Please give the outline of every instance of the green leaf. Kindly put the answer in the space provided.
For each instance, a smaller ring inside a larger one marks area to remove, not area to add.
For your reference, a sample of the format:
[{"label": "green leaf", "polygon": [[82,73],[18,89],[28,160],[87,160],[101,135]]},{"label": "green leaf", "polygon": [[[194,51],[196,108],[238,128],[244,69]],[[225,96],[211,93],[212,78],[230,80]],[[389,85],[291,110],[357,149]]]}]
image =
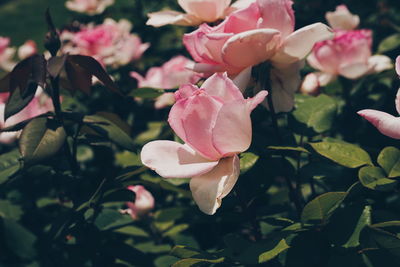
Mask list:
[{"label": "green leaf", "polygon": [[378,53],[382,53],[390,51],[400,46],[400,33],[396,33],[386,38],[382,41],[381,42],[378,47]]},{"label": "green leaf", "polygon": [[359,147],[353,144],[342,142],[336,142],[328,141],[330,142],[309,143],[315,151],[321,155],[343,166],[350,168],[356,168],[360,167],[364,165],[373,165],[370,157],[368,153]]},{"label": "green leaf", "polygon": [[155,242],[151,241],[149,242],[145,242],[135,245],[135,248],[139,250],[144,253],[152,253],[156,254],[169,252],[171,250],[171,246],[167,244],[163,244],[159,245],[160,244],[155,244]]},{"label": "green leaf", "polygon": [[380,153],[377,160],[378,164],[384,169],[388,177],[388,178],[399,177],[400,175],[400,150],[394,147],[385,147]]},{"label": "green leaf", "polygon": [[140,144],[144,144],[150,141],[158,138],[161,133],[164,126],[166,125],[165,122],[149,122],[148,125],[148,130],[139,134],[136,138],[135,141],[135,143]]},{"label": "green leaf", "polygon": [[196,266],[200,263],[210,263],[208,264],[216,263],[220,263],[224,262],[224,258],[212,259],[203,259],[192,258],[188,259],[184,259],[177,262],[172,265],[172,267],[183,267]]},{"label": "green leaf", "polygon": [[224,258],[215,256],[207,252],[200,251],[196,249],[184,246],[180,246],[178,245],[173,248],[170,253],[173,256],[183,259],[179,261],[172,265],[174,267],[181,267],[192,266],[199,263],[220,263],[224,262]]},{"label": "green leaf", "polygon": [[3,219],[3,224],[5,240],[7,246],[11,250],[17,255],[22,258],[26,259],[30,259],[34,257],[36,253],[34,246],[35,240],[36,242],[36,237],[29,231],[24,227],[19,224],[13,220],[9,219]]},{"label": "green leaf", "polygon": [[141,166],[143,165],[140,160],[140,157],[136,154],[132,152],[128,151],[122,151],[124,152],[119,152],[115,154],[116,161],[115,161],[117,165],[123,168],[129,167],[132,166]]},{"label": "green leaf", "polygon": [[303,223],[316,223],[314,222],[325,224],[334,211],[343,201],[347,194],[346,192],[329,192],[324,194],[317,197],[308,203],[304,208],[301,215],[301,219]]},{"label": "green leaf", "polygon": [[13,151],[0,155],[0,184],[4,183],[5,182],[14,174],[20,169],[20,164],[19,160],[20,158],[20,154],[18,150],[13,150]]},{"label": "green leaf", "polygon": [[285,240],[280,234],[275,235],[270,235],[266,240],[258,242],[251,242],[235,234],[230,234],[224,237],[224,242],[227,247],[224,253],[225,257],[233,260],[238,261],[243,264],[254,264],[267,262],[271,260],[277,256],[281,253],[289,248]]},{"label": "green leaf", "polygon": [[165,91],[160,89],[150,88],[137,88],[139,89],[134,89],[129,95],[129,96],[142,98],[145,99],[154,99],[160,96],[165,93]]},{"label": "green leaf", "polygon": [[23,212],[20,206],[12,204],[10,201],[6,200],[0,200],[0,217],[11,219],[18,221],[22,215],[23,213]]},{"label": "green leaf", "polygon": [[382,169],[378,167],[367,166],[362,168],[359,171],[359,179],[362,185],[373,190],[384,191],[389,191],[394,190],[398,182],[395,180],[386,178],[386,176],[383,170],[384,169]]},{"label": "green leaf", "polygon": [[247,153],[241,153],[240,156],[240,170],[242,174],[246,172],[252,168],[255,165],[259,158],[259,156],[255,154],[250,152],[245,152]]},{"label": "green leaf", "polygon": [[56,154],[60,150],[66,139],[66,133],[63,127],[60,123],[55,120],[44,118],[35,118],[26,125],[22,132],[19,142],[19,149],[25,163],[32,163],[37,162],[52,156]]},{"label": "green leaf", "polygon": [[293,113],[294,118],[299,122],[305,125],[306,127],[311,128],[317,133],[322,133],[330,129],[337,111],[337,105],[334,99],[326,95],[321,94],[318,97],[306,99],[304,102],[300,103],[296,109]]},{"label": "green leaf", "polygon": [[126,132],[115,123],[101,115],[92,115],[90,116],[85,116],[84,120],[85,124],[101,136],[102,136],[117,144],[126,149],[132,151],[134,147],[133,141],[127,132]]},{"label": "green leaf", "polygon": [[141,237],[149,237],[149,234],[140,228],[132,225],[128,226],[127,226],[119,228],[113,231],[115,232],[127,235]]},{"label": "green leaf", "polygon": [[338,247],[341,246],[345,248],[356,247],[360,245],[359,239],[361,231],[365,228],[364,227],[371,224],[371,206],[365,206],[365,202],[361,200],[356,202],[337,209],[330,219],[329,223],[326,227],[326,232],[328,236],[331,243]]},{"label": "green leaf", "polygon": [[266,148],[270,150],[283,151],[289,151],[300,152],[307,153],[309,154],[310,152],[304,148],[302,147],[291,147],[275,146],[269,146]]},{"label": "green leaf", "polygon": [[126,216],[122,214],[118,211],[113,209],[110,209],[104,208],[97,217],[95,221],[95,225],[101,230],[103,231],[121,227],[132,222],[132,218],[130,216]]},{"label": "green leaf", "polygon": [[166,237],[167,236],[172,237],[184,231],[189,228],[189,225],[187,224],[179,224],[175,226],[174,226],[162,234],[162,235]]},{"label": "green leaf", "polygon": [[371,236],[379,247],[398,257],[400,257],[400,238],[399,238],[395,235],[381,229],[369,226],[368,229]]}]

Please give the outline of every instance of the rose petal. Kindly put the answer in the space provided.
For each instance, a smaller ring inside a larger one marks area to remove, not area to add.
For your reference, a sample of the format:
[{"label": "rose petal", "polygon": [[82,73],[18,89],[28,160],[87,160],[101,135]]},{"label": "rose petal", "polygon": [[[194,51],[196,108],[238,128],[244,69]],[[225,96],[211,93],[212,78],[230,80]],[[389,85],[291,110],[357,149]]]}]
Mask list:
[{"label": "rose petal", "polygon": [[396,95],[395,102],[396,109],[399,114],[400,114],[400,89],[399,89]]},{"label": "rose petal", "polygon": [[225,103],[237,100],[242,100],[244,103],[244,99],[242,94],[238,88],[231,79],[229,79],[226,73],[216,73],[205,81],[202,85],[201,88],[205,90],[209,95],[217,97],[223,100],[224,104]]},{"label": "rose petal", "polygon": [[[294,95],[296,91],[300,88],[301,82],[300,70],[304,65],[304,61],[300,61],[284,67],[273,67],[270,74],[271,80],[272,99],[274,107],[275,112],[288,112],[293,109],[294,103]],[[267,107],[268,107],[266,100],[265,103]]]},{"label": "rose petal", "polygon": [[248,67],[242,71],[232,80],[233,82],[239,89],[242,93],[245,92],[246,89],[251,79],[252,67]]},{"label": "rose petal", "polygon": [[400,57],[399,55],[396,59],[396,64],[395,62],[396,67],[396,71],[399,76],[400,76]]},{"label": "rose petal", "polygon": [[200,176],[193,177],[190,182],[190,188],[195,201],[201,211],[209,215],[213,215],[220,206],[221,206],[222,200],[233,188],[240,174],[240,164],[238,156],[236,155],[232,157],[221,159],[218,165],[211,171]]},{"label": "rose petal", "polygon": [[[265,61],[273,56],[281,43],[280,34],[279,30],[269,29],[257,29],[239,33],[228,39],[222,49],[222,55],[224,62],[232,66],[246,68]],[[243,51],[247,51],[245,55],[243,55]]]},{"label": "rose petal", "polygon": [[277,63],[289,64],[299,60],[305,58],[307,54],[311,51],[315,43],[325,40],[330,39],[334,37],[333,31],[329,27],[324,24],[320,23],[316,23],[304,27],[296,31],[291,34],[285,39],[283,47],[272,60]]},{"label": "rose petal", "polygon": [[211,161],[201,156],[197,152],[187,145],[180,144],[172,141],[154,141],[146,144],[141,151],[141,160],[143,164],[156,172],[161,176],[165,178],[189,178],[195,176],[201,175],[210,171],[213,167],[217,165],[219,161]]},{"label": "rose petal", "polygon": [[224,104],[219,112],[212,134],[212,139],[214,146],[224,157],[239,153],[247,150],[251,143],[252,135],[252,129],[250,113],[246,104],[244,101],[237,101]]},{"label": "rose petal", "polygon": [[368,60],[369,69],[370,69],[369,73],[378,73],[393,68],[392,60],[388,57],[384,55],[373,55],[375,56],[371,56]]},{"label": "rose petal", "polygon": [[204,0],[200,1],[196,0],[178,0],[179,5],[189,14],[191,14],[199,18],[204,21],[209,22],[213,22],[218,19],[223,17],[225,10],[229,7],[231,0],[217,0],[219,1],[211,0]]},{"label": "rose petal", "polygon": [[371,123],[383,134],[389,137],[396,139],[400,139],[400,117],[395,117],[387,113],[375,110],[367,109],[366,110],[362,110],[357,113]]},{"label": "rose petal", "polygon": [[247,103],[248,110],[251,112],[253,110],[261,103],[264,101],[268,94],[268,91],[264,90],[263,90],[259,92],[252,98],[250,98],[246,99]]},{"label": "rose petal", "polygon": [[293,7],[292,9],[293,2],[289,0],[258,0],[258,3],[261,13],[262,20],[258,27],[261,28],[269,28],[276,29],[282,33],[283,38],[287,36],[293,32],[294,28],[295,21]]},{"label": "rose petal", "polygon": [[184,141],[202,155],[211,160],[216,160],[221,157],[220,153],[214,148],[212,141],[212,129],[214,128],[218,114],[222,104],[215,99],[204,92],[190,98],[183,113],[181,114],[183,127],[185,131],[185,135],[186,139]]},{"label": "rose petal", "polygon": [[354,63],[356,64],[352,64],[341,66],[340,66],[339,70],[339,74],[349,79],[357,79],[364,75],[368,73],[370,69],[370,67],[368,64],[362,63]]},{"label": "rose petal", "polygon": [[164,26],[170,24],[185,26],[189,26],[201,24],[201,20],[192,15],[190,15],[174,11],[168,10],[164,10],[166,11],[162,11],[150,13],[148,15],[149,18],[145,25],[147,25],[155,27],[159,27]]}]

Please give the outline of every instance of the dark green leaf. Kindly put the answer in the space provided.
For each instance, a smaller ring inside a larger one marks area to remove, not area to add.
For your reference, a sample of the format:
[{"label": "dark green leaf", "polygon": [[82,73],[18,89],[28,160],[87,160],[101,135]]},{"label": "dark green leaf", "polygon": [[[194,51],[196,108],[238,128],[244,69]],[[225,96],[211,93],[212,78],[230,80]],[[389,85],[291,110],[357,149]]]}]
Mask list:
[{"label": "dark green leaf", "polygon": [[269,146],[266,148],[270,150],[283,151],[292,151],[297,152],[310,153],[309,151],[302,147],[291,147],[275,146]]},{"label": "dark green leaf", "polygon": [[64,67],[66,61],[67,55],[63,55],[65,56],[58,56],[52,57],[48,60],[47,69],[50,75],[54,78],[55,78],[60,75],[60,73]]},{"label": "dark green leaf", "polygon": [[325,224],[327,221],[334,211],[343,201],[347,194],[346,192],[329,192],[324,194],[317,197],[308,203],[304,208],[302,212],[301,219],[304,223],[320,223]]},{"label": "dark green leaf", "polygon": [[259,156],[255,154],[250,152],[245,152],[247,153],[241,153],[240,156],[240,170],[242,174],[246,172],[252,168],[257,162],[259,158]]},{"label": "dark green leaf", "polygon": [[13,89],[8,98],[4,112],[4,120],[6,120],[12,116],[16,114],[22,110],[31,102],[35,95],[37,87],[30,87],[26,90],[24,94],[22,94],[20,87]]},{"label": "dark green leaf", "polygon": [[360,167],[364,165],[373,165],[370,157],[368,153],[359,147],[353,144],[342,142],[334,142],[328,141],[330,142],[309,143],[315,151],[321,155],[343,166],[350,168],[355,168]]},{"label": "dark green leaf", "polygon": [[17,255],[22,258],[26,259],[30,259],[34,257],[36,253],[34,246],[35,240],[36,242],[36,237],[29,231],[27,229],[16,222],[10,219],[3,219],[3,225],[4,229],[5,241],[8,247]]},{"label": "dark green leaf", "polygon": [[134,89],[129,95],[129,96],[142,98],[145,99],[154,99],[160,96],[165,93],[165,91],[160,89],[150,88],[137,88],[139,89]]},{"label": "dark green leaf", "polygon": [[101,136],[102,136],[117,144],[126,149],[132,151],[134,148],[133,140],[131,138],[127,133],[116,124],[108,119],[100,115],[93,115],[89,116],[85,116],[84,120],[85,124]]},{"label": "dark green leaf", "polygon": [[337,106],[335,101],[331,97],[322,94],[314,98],[310,98],[299,104],[295,111],[293,113],[294,118],[299,122],[303,124],[308,128],[312,128],[316,133],[321,133],[326,131],[330,129],[332,125],[334,117],[337,111]]},{"label": "dark green leaf", "polygon": [[382,169],[378,167],[367,166],[362,168],[359,171],[359,179],[363,186],[364,186],[373,190],[384,191],[389,191],[395,189],[396,186],[398,182],[395,180],[386,178],[386,176],[383,170],[384,169]]},{"label": "dark green leaf", "polygon": [[19,163],[20,156],[20,152],[19,154],[18,150],[13,150],[13,151],[6,153],[0,155],[0,184],[1,184],[7,181],[9,177],[10,177],[18,171],[20,167],[20,161]]},{"label": "dark green leaf", "polygon": [[22,132],[19,142],[19,149],[25,163],[31,163],[39,161],[49,157],[56,154],[60,150],[64,143],[66,139],[66,133],[62,125],[58,122],[54,120],[45,118],[35,118],[26,125]]},{"label": "dark green leaf", "polygon": [[378,49],[378,53],[382,53],[390,51],[400,46],[400,34],[398,33],[396,33],[384,39],[379,45]]},{"label": "dark green leaf", "polygon": [[72,93],[76,90],[79,90],[88,95],[92,94],[91,93],[92,78],[92,74],[87,70],[83,68],[79,65],[67,60],[65,63],[65,69],[67,76],[68,80],[71,84],[71,88],[67,88],[70,89]]},{"label": "dark green leaf", "polygon": [[377,160],[379,165],[384,169],[389,179],[390,178],[396,177],[400,176],[400,150],[394,147],[387,147],[383,149],[379,155]]},{"label": "dark green leaf", "polygon": [[20,206],[12,204],[10,201],[6,200],[0,200],[0,217],[1,217],[18,221],[23,213],[23,212]]}]

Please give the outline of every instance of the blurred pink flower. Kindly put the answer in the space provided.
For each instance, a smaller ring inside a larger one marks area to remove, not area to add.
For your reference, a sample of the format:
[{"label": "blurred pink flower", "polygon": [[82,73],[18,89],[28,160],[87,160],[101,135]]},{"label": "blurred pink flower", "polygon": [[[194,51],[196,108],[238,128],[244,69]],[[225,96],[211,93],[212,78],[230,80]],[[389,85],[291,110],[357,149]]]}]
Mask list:
[{"label": "blurred pink flower", "polygon": [[245,99],[240,91],[230,79],[224,74],[217,73],[212,76],[204,82],[201,88],[189,84],[181,86],[175,94],[176,102],[170,112],[168,121],[174,131],[186,144],[182,144],[171,141],[153,141],[144,146],[141,153],[141,159],[143,164],[154,170],[161,176],[165,178],[191,178],[190,187],[194,199],[201,211],[210,215],[214,214],[221,204],[222,199],[231,191],[239,176],[240,170],[238,154],[248,149],[252,139],[252,128],[250,116],[251,111],[266,98],[267,91],[261,91],[253,98]]},{"label": "blurred pink flower", "polygon": [[126,204],[128,208],[129,209],[123,210],[122,211],[123,213],[127,213],[128,214],[135,220],[140,218],[148,213],[154,208],[155,202],[154,198],[150,192],[146,190],[144,186],[140,185],[135,185],[137,186],[128,186],[127,189],[135,193],[135,201],[133,202],[127,202]]},{"label": "blurred pink flower", "polygon": [[[8,99],[9,93],[0,93],[0,129],[11,126],[23,121],[53,110],[51,99],[40,89],[38,89],[36,94],[32,101],[23,110],[9,118],[4,123],[4,112],[6,103]],[[16,140],[21,132],[5,132],[0,134],[0,143],[10,143]]]},{"label": "blurred pink flower", "polygon": [[[146,87],[162,89],[173,89],[178,87],[181,85],[189,83],[197,83],[200,78],[200,74],[196,73],[191,70],[187,69],[187,65],[194,64],[194,62],[182,56],[176,56],[164,64],[160,67],[153,67],[148,70],[145,77],[136,72],[131,72],[131,77],[135,78],[138,82],[138,87],[142,88]],[[155,106],[157,109],[172,105],[175,102],[174,99],[173,93],[166,93],[156,99]]]},{"label": "blurred pink flower", "polygon": [[212,27],[204,23],[195,31],[184,35],[183,41],[187,49],[196,62],[193,68],[196,71],[208,74],[218,72],[227,71],[230,77],[234,77],[247,68],[269,60],[274,70],[271,78],[275,109],[279,111],[289,111],[293,106],[293,94],[300,87],[299,69],[302,65],[298,63],[309,53],[316,42],[332,38],[333,34],[329,27],[321,23],[316,23],[294,31],[294,13],[291,0],[257,0],[245,9],[240,9],[232,13],[218,26]]},{"label": "blurred pink flower", "polygon": [[2,69],[6,71],[11,71],[13,67],[17,64],[13,61],[13,59],[15,52],[15,48],[10,47],[10,38],[0,36],[0,69]]},{"label": "blurred pink flower", "polygon": [[23,45],[18,48],[18,58],[22,60],[37,53],[37,47],[36,43],[32,40],[27,40]]},{"label": "blurred pink flower", "polygon": [[89,15],[94,15],[103,13],[106,8],[111,5],[114,4],[114,0],[70,0],[65,3],[65,4],[67,8],[73,11],[79,12],[81,13],[85,13]]},{"label": "blurred pink flower", "polygon": [[[312,74],[317,80],[314,86],[325,86],[339,75],[343,76],[349,79],[357,79],[367,74],[376,73],[392,68],[392,64],[390,58],[382,55],[378,55],[372,56],[372,32],[369,30],[358,30],[350,31],[336,30],[334,39],[320,42],[315,45],[311,54],[307,59],[309,64],[314,68],[320,71]],[[312,78],[306,76],[306,83],[302,85],[304,91],[313,91],[311,84],[307,82]]]},{"label": "blurred pink flower", "polygon": [[96,26],[92,24],[82,28],[80,32],[74,33],[66,31],[61,34],[61,38],[65,44],[63,48],[64,53],[76,54],[80,54],[94,57],[103,64],[107,66],[118,67],[129,63],[140,58],[144,52],[148,49],[149,45],[148,43],[142,43],[140,38],[135,34],[130,33],[132,26],[129,21],[122,19],[118,22],[111,19],[106,19],[103,24]]},{"label": "blurred pink flower", "polygon": [[358,15],[353,15],[348,9],[346,5],[339,5],[334,12],[327,12],[325,16],[326,19],[331,27],[336,30],[352,30],[358,27],[359,23],[360,23],[360,19]]},{"label": "blurred pink flower", "polygon": [[241,8],[245,8],[256,0],[241,0],[237,1],[232,5],[230,7],[231,0],[178,0],[178,3],[186,13],[169,10],[165,10],[148,14],[149,19],[146,24],[155,27],[160,27],[168,24],[172,24],[186,26],[194,26],[204,22],[211,23],[224,18],[230,13]]},{"label": "blurred pink flower", "polygon": [[[358,114],[367,120],[371,123],[383,134],[389,137],[396,139],[400,139],[400,117],[396,117],[390,114],[380,111],[370,109],[366,109],[358,112]],[[400,89],[399,89],[396,96],[395,102],[396,110],[400,115]],[[396,60],[396,72],[400,77],[400,55]]]}]

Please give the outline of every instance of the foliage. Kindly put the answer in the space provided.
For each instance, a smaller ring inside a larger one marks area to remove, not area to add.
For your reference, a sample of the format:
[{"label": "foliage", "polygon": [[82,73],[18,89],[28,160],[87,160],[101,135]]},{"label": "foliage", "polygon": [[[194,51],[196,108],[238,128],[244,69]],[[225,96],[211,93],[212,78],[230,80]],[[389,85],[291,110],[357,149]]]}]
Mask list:
[{"label": "foliage", "polygon": [[[141,164],[140,151],[146,142],[159,139],[178,140],[167,123],[169,109],[154,110],[152,102],[164,92],[158,88],[138,88],[129,75],[130,71],[143,72],[153,66],[162,64],[176,54],[185,54],[180,37],[189,28],[169,26],[157,29],[145,26],[147,13],[166,7],[178,9],[176,1],[136,0],[119,0],[103,14],[90,17],[64,10],[62,1],[38,1],[17,0],[0,2],[0,35],[10,36],[19,44],[29,38],[41,42],[47,30],[44,18],[45,9],[49,6],[57,27],[72,26],[72,18],[83,23],[100,22],[106,17],[129,19],[142,39],[153,44],[142,59],[123,67],[106,69],[92,57],[74,55],[54,56],[49,59],[36,55],[20,62],[10,74],[1,73],[0,90],[11,92],[5,111],[6,118],[18,113],[33,99],[38,84],[44,87],[54,104],[54,112],[49,112],[7,128],[1,131],[22,131],[18,144],[0,145],[0,266],[247,266],[258,265],[282,267],[340,266],[375,267],[400,265],[400,211],[399,207],[400,147],[398,141],[384,136],[355,113],[360,109],[370,107],[395,114],[393,100],[400,83],[392,70],[355,80],[340,79],[324,88],[319,96],[296,95],[295,110],[288,113],[274,114],[260,106],[253,114],[253,141],[248,151],[240,154],[241,175],[238,182],[215,215],[209,216],[199,211],[192,198],[188,179],[164,179]],[[400,53],[400,7],[397,0],[374,0],[369,2],[345,1],[353,13],[360,14],[362,26],[374,30],[374,50],[393,58]],[[297,27],[324,20],[323,15],[342,2],[335,0],[295,0]],[[131,185],[143,185],[154,195],[155,207],[148,214],[136,219],[123,212],[127,202],[133,202],[137,195],[126,188]],[[93,76],[99,81],[92,86]]]}]

